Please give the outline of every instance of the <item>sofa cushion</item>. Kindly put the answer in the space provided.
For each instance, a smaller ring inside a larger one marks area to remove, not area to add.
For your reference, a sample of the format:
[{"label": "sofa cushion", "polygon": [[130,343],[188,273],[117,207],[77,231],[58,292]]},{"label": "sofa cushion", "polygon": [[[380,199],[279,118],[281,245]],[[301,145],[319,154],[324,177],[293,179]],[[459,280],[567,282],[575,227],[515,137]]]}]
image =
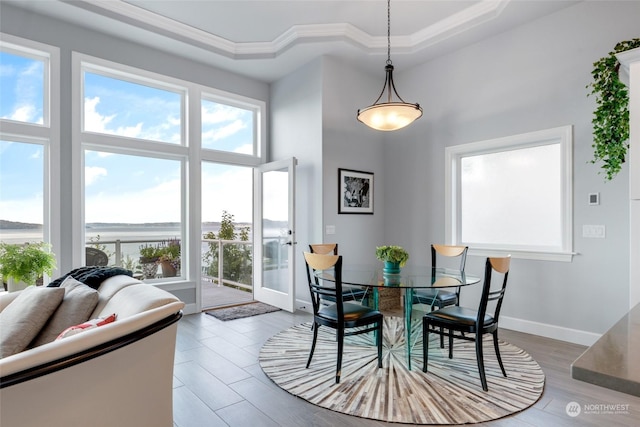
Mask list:
[{"label": "sofa cushion", "polygon": [[36,336],[62,301],[66,290],[62,288],[45,288],[30,286],[21,291],[19,296],[8,305],[0,314],[0,357],[6,357],[23,351]]},{"label": "sofa cushion", "polygon": [[56,339],[57,340],[65,338],[87,331],[113,322],[116,320],[117,314],[114,313],[110,315],[102,318],[98,318],[87,321],[81,324],[72,326],[66,329],[59,334]]},{"label": "sofa cushion", "polygon": [[54,341],[59,334],[67,328],[84,322],[90,319],[90,316],[97,304],[99,296],[97,291],[70,276],[65,279],[60,287],[66,290],[62,302],[41,331],[30,345],[32,347],[42,345]]}]

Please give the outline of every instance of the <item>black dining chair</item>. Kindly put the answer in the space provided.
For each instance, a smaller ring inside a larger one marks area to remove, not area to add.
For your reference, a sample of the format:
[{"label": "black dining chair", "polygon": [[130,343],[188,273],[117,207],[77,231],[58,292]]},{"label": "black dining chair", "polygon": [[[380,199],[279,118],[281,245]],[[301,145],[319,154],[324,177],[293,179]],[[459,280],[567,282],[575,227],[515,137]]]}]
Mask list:
[{"label": "black dining chair", "polygon": [[[438,309],[452,305],[459,305],[460,297],[460,287],[456,287],[455,291],[451,291],[439,289],[414,289],[413,304],[425,304]],[[468,246],[454,245],[431,244],[431,265],[434,270],[437,266],[437,260],[439,256],[448,259],[459,258],[459,270],[463,272],[465,268]],[[444,338],[441,333],[440,346],[444,349]]]},{"label": "black dining chair", "polygon": [[[414,290],[413,304],[426,304],[439,309],[451,305],[459,305],[460,288],[458,287],[454,292],[450,291],[430,289],[418,289]],[[460,271],[464,271],[466,262],[466,257],[469,246],[457,246],[451,245],[431,244],[431,264],[432,268],[436,268],[437,264],[437,260],[438,256],[452,258],[459,257],[459,267]]]},{"label": "black dining chair", "polygon": [[[427,373],[429,341],[429,333],[447,334],[449,338],[449,358],[453,358],[453,338],[475,341],[476,358],[483,391],[488,391],[484,366],[483,339],[484,334],[492,334],[494,347],[499,365],[504,376],[507,376],[499,351],[498,336],[498,321],[510,268],[510,256],[487,258],[486,262],[483,289],[477,310],[458,306],[450,306],[425,314],[423,318],[423,371]],[[499,289],[491,290],[492,274],[495,272],[502,275],[502,284]],[[495,307],[492,314],[487,314],[487,308],[489,301],[495,301]],[[474,336],[464,335],[464,333],[474,334]],[[454,330],[461,333],[456,335]],[[444,328],[449,332],[443,332]]]},{"label": "black dining chair", "polygon": [[[378,368],[382,368],[382,349],[383,315],[378,311],[360,304],[349,302],[345,302],[336,296],[342,295],[342,256],[336,255],[327,255],[304,252],[310,294],[313,307],[313,340],[306,368],[310,367],[316,345],[319,326],[326,326],[336,330],[337,340],[337,366],[335,379],[336,383],[340,383],[343,349],[345,336],[357,335],[371,332],[375,332],[378,355]],[[333,281],[322,281],[315,275],[316,271],[333,269]],[[321,299],[325,299],[332,296],[335,302],[329,305],[321,305]]]},{"label": "black dining chair", "polygon": [[[367,290],[360,287],[347,285],[343,285],[343,291],[342,296],[343,301],[364,301],[367,293]],[[338,243],[324,243],[320,244],[310,244],[309,247],[311,253],[338,255]],[[335,302],[334,297],[326,296],[323,300]]]}]

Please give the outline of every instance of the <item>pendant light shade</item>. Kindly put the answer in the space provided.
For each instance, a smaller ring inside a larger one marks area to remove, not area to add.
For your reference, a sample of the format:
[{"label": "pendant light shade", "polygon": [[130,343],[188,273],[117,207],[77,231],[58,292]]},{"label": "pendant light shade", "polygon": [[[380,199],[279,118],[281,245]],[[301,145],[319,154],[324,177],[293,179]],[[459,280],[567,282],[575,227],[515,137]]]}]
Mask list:
[{"label": "pendant light shade", "polygon": [[[366,125],[374,129],[382,131],[391,131],[403,128],[422,116],[422,108],[417,104],[406,103],[397,93],[393,80],[393,72],[394,68],[390,58],[390,0],[388,0],[388,31],[387,35],[388,43],[388,56],[385,68],[386,74],[385,82],[382,91],[376,100],[373,105],[358,110],[357,119]],[[379,102],[383,97],[387,92],[386,102]],[[398,100],[394,102],[394,94]]]}]

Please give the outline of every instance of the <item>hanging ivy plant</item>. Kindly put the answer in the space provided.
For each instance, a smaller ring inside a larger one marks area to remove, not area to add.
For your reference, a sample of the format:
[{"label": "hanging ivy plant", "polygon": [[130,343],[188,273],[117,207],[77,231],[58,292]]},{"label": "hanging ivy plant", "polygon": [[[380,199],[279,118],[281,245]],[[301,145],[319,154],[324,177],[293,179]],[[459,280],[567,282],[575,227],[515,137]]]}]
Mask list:
[{"label": "hanging ivy plant", "polygon": [[592,146],[594,150],[594,157],[591,163],[603,162],[602,168],[606,174],[607,181],[613,179],[621,169],[624,162],[628,148],[629,132],[629,112],[628,108],[629,98],[626,85],[619,80],[618,72],[620,65],[615,55],[621,52],[640,47],[640,37],[631,40],[618,43],[609,54],[594,63],[594,68],[592,72],[593,82],[586,86],[591,89],[590,95],[595,95],[597,105],[592,122],[594,141]]}]

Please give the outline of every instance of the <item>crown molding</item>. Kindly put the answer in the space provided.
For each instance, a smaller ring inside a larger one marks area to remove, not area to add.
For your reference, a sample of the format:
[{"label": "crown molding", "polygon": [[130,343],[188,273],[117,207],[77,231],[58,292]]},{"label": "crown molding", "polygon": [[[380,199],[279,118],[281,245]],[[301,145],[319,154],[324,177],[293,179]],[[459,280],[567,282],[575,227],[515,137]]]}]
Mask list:
[{"label": "crown molding", "polygon": [[[293,26],[273,40],[264,42],[236,42],[165,17],[120,0],[60,0],[61,2],[77,7],[180,41],[187,43],[232,59],[253,59],[274,58],[297,45],[333,41],[339,41],[349,43],[358,47],[368,54],[377,54],[386,53],[387,43],[387,36],[373,36],[347,23],[299,25]],[[474,5],[410,35],[391,37],[395,53],[406,53],[418,51],[475,26],[498,17],[511,0],[483,0]]]}]

